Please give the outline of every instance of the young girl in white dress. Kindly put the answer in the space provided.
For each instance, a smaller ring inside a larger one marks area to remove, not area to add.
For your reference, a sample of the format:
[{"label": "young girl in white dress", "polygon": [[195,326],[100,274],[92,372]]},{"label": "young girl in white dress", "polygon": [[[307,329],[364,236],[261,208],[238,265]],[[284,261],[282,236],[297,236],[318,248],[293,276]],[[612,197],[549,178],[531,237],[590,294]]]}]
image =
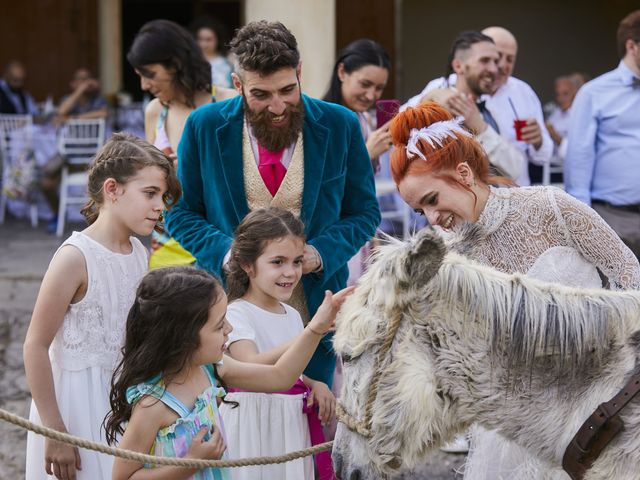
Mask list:
[{"label": "young girl in white dress", "polygon": [[[134,136],[120,133],[112,136],[97,154],[89,171],[88,182],[89,202],[82,211],[90,225],[82,231],[73,233],[56,252],[43,279],[24,344],[24,360],[28,383],[33,397],[30,419],[36,423],[94,441],[105,443],[101,425],[109,409],[110,380],[120,356],[127,313],[133,301],[137,285],[147,270],[147,250],[133,234],[145,236],[151,233],[165,208],[179,200],[181,191],[171,160],[146,142]],[[111,479],[113,457],[59,443],[30,433],[27,440],[26,479],[31,480],[47,478],[101,480]]]},{"label": "young girl in white dress", "polygon": [[[227,312],[227,319],[234,328],[229,337],[229,355],[238,360],[266,364],[275,363],[292,341],[304,328],[299,312],[286,304],[302,275],[302,263],[305,241],[303,223],[290,212],[279,208],[268,208],[253,211],[241,222],[236,231],[228,265],[227,282],[230,305]],[[276,394],[234,391],[227,398],[239,403],[238,409],[222,404],[221,411],[225,423],[231,458],[243,458],[264,455],[278,455],[305,448],[325,440],[318,419],[325,425],[335,414],[335,398],[326,384],[303,376],[293,388]],[[314,479],[314,470],[311,456],[287,463],[238,469],[233,471],[235,480],[300,479]],[[330,460],[329,455],[316,457],[320,478],[334,478]]]},{"label": "young girl in white dress", "polygon": [[[337,312],[349,292],[348,288],[334,295],[327,291],[323,302],[307,326],[273,366],[240,362],[224,355],[225,346],[232,327],[226,320],[227,300],[221,285],[210,273],[190,267],[170,267],[151,271],[142,280],[127,319],[123,359],[114,373],[110,398],[111,410],[105,422],[107,440],[111,443],[124,431],[119,447],[160,456],[207,459],[220,459],[226,450],[224,426],[218,415],[218,401],[225,402],[225,385],[257,391],[277,391],[290,387],[302,373],[323,335],[331,329]],[[132,478],[158,479],[225,480],[231,478],[231,473],[243,470],[210,467],[199,469],[169,466],[158,467],[117,458],[114,463],[112,480],[126,480]],[[248,442],[258,432],[250,432],[240,440]]]}]

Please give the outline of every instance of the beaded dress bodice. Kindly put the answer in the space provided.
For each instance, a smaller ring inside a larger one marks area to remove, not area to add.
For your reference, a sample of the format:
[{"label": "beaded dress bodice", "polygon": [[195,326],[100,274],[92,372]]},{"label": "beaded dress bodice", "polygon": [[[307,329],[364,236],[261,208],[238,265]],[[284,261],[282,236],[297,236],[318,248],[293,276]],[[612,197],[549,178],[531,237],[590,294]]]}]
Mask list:
[{"label": "beaded dress bodice", "polygon": [[588,264],[600,270],[607,278],[612,289],[640,289],[640,269],[637,260],[630,250],[624,247],[614,231],[590,208],[558,188],[552,187],[492,188],[485,207],[477,223],[482,229],[482,239],[474,248],[476,260],[507,273],[525,273],[549,281],[572,282],[575,286],[587,285],[592,286],[594,270],[587,268]]}]

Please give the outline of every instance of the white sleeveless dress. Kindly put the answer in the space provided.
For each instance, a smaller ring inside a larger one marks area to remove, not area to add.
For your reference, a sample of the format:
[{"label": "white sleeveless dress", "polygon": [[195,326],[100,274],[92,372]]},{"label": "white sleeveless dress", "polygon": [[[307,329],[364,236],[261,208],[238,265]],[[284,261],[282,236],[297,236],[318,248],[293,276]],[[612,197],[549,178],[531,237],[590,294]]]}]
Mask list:
[{"label": "white sleeveless dress", "polygon": [[[112,374],[121,356],[120,350],[124,342],[126,318],[134,299],[137,286],[147,270],[148,255],[146,249],[137,238],[131,237],[132,250],[131,254],[121,254],[113,252],[83,233],[75,232],[61,246],[72,245],[82,253],[86,262],[88,285],[84,298],[69,307],[49,350],[56,396],[61,415],[69,433],[89,440],[106,443],[102,422],[109,409],[109,393]],[[113,457],[80,448],[82,470],[77,472],[77,480],[111,480]],[[44,438],[29,432],[27,442],[26,467],[26,480],[52,479],[56,477],[46,475],[44,464]],[[31,421],[41,423],[36,407],[32,400],[30,416]]]},{"label": "white sleeveless dress", "polygon": [[[224,422],[229,458],[236,459],[260,456],[280,455],[312,446],[306,414],[303,413],[303,394],[286,394],[237,391],[226,394],[226,400],[239,402],[239,406],[235,409],[224,403],[220,406],[220,413]],[[269,351],[303,332],[302,316],[290,305],[282,304],[286,313],[280,314],[269,312],[243,299],[239,299],[228,305],[227,318],[233,329],[229,336],[228,344],[241,340],[249,340],[254,342],[259,352]],[[230,469],[233,480],[314,480],[314,470],[312,457],[307,457],[284,463]]]},{"label": "white sleeveless dress", "polygon": [[[555,187],[492,188],[488,201],[477,223],[482,227],[483,237],[474,250],[474,259],[506,273],[525,273],[540,280],[587,288],[599,288],[604,285],[598,270],[605,276],[611,289],[640,289],[640,270],[637,259],[607,224],[589,207]],[[471,446],[464,473],[465,480],[569,480],[568,474],[558,468],[554,468],[531,455],[525,450],[496,432],[474,425],[471,429]]]}]

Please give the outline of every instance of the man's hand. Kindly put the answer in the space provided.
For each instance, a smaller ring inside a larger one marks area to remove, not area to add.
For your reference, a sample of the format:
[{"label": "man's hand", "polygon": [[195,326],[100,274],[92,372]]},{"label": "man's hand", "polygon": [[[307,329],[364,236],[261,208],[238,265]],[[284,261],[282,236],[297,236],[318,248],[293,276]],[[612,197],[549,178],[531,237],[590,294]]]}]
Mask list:
[{"label": "man's hand", "polygon": [[532,118],[528,118],[526,126],[521,128],[522,136],[522,140],[528,144],[532,145],[537,151],[542,144],[543,139],[542,135],[541,128],[536,119]]},{"label": "man's hand", "polygon": [[449,97],[445,105],[454,115],[464,117],[466,126],[471,129],[477,134],[484,132],[488,126],[484,120],[475,102],[468,96],[460,92],[456,92]]},{"label": "man's hand", "polygon": [[92,78],[88,78],[80,83],[77,87],[74,93],[81,95],[87,92],[94,92],[98,91],[100,87],[99,83],[96,79]]},{"label": "man's hand", "polygon": [[305,274],[316,271],[322,265],[319,253],[317,251],[313,246],[306,244],[304,248],[303,254],[302,273]]}]

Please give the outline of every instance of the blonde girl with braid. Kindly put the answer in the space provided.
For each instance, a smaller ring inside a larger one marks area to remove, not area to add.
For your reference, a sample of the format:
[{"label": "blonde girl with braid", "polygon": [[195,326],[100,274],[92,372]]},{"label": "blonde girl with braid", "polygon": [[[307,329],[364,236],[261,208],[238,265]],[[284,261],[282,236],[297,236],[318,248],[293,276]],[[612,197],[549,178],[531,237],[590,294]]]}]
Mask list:
[{"label": "blonde girl with braid", "polygon": [[[137,286],[147,270],[148,258],[147,250],[135,236],[146,236],[151,234],[165,208],[169,208],[181,197],[181,189],[170,158],[143,140],[128,134],[119,133],[112,136],[97,154],[89,171],[88,186],[89,201],[83,210],[89,226],[80,232],[74,232],[56,251],[43,279],[24,344],[24,360],[28,383],[33,397],[30,419],[45,426],[91,440],[105,443],[104,431],[101,426],[109,407],[110,379],[121,357],[127,314],[133,303]],[[26,480],[50,478],[105,480],[111,478],[113,458],[93,451],[83,450],[28,433],[26,462]]]}]

